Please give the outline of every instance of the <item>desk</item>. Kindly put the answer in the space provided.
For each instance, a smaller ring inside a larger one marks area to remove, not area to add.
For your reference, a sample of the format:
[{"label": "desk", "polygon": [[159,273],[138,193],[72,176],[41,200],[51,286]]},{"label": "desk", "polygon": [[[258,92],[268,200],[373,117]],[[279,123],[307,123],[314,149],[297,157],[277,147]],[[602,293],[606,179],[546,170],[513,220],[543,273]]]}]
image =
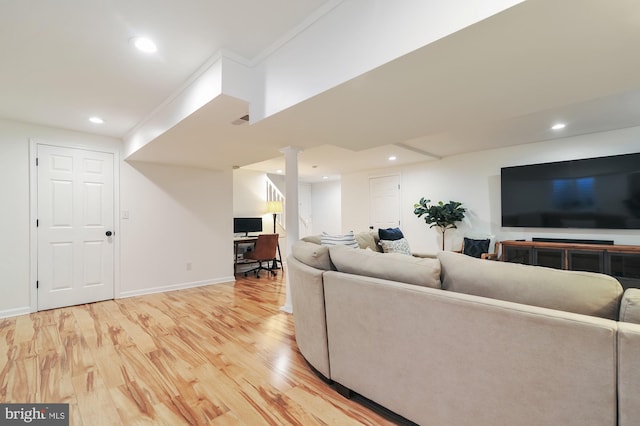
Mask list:
[{"label": "desk", "polygon": [[[238,260],[238,246],[241,244],[255,244],[258,238],[257,236],[249,236],[245,237],[234,237],[234,276],[237,272],[237,265],[245,263],[255,263],[254,261],[250,261]],[[282,264],[282,259],[280,250],[279,241],[278,240],[277,253],[277,257],[274,261],[273,265],[274,269],[281,269],[281,266],[277,268],[277,263]]]},{"label": "desk", "polygon": [[238,246],[241,244],[254,244],[257,240],[257,236],[253,237],[249,236],[245,237],[234,238],[234,276],[237,272],[237,263],[250,263],[252,262],[247,262],[243,260],[238,261]]}]

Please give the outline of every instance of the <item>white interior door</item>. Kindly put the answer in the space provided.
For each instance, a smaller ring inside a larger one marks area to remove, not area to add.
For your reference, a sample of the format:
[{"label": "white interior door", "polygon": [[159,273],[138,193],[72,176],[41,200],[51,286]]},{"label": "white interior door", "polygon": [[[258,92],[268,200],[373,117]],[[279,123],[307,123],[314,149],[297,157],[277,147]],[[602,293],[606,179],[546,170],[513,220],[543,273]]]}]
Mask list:
[{"label": "white interior door", "polygon": [[114,154],[108,153],[37,144],[37,216],[38,220],[37,239],[38,310],[81,304],[114,298],[114,190]]},{"label": "white interior door", "polygon": [[370,178],[370,201],[371,205],[370,210],[371,214],[370,218],[371,224],[375,229],[380,228],[394,228],[400,226],[400,181],[398,175]]}]

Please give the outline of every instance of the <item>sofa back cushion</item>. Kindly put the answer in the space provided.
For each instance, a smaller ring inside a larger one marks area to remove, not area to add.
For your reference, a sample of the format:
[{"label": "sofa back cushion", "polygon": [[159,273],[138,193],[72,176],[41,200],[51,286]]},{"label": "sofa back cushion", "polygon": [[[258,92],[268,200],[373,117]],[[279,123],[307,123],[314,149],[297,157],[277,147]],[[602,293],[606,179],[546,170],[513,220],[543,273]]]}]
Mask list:
[{"label": "sofa back cushion", "polygon": [[420,258],[394,253],[382,253],[370,250],[355,250],[339,246],[334,246],[329,248],[331,260],[337,271],[364,276],[384,279],[434,288],[441,288],[440,277],[441,270],[439,260],[431,258]]},{"label": "sofa back cushion", "polygon": [[308,242],[320,245],[321,243],[321,235],[317,234],[319,235],[312,235],[301,238],[302,241]]},{"label": "sofa back cushion", "polygon": [[358,244],[361,249],[368,249],[381,252],[382,248],[379,245],[379,239],[377,233],[373,231],[367,232],[360,232],[354,235],[358,243]]},{"label": "sofa back cushion", "polygon": [[329,254],[329,247],[301,240],[293,244],[291,253],[297,260],[309,266],[322,270],[333,270]]},{"label": "sofa back cushion", "polygon": [[477,259],[454,252],[439,252],[438,256],[442,269],[442,288],[446,290],[571,312],[611,319],[618,319],[618,311],[623,290],[619,282],[610,276],[587,272],[558,270],[544,267]]},{"label": "sofa back cushion", "polygon": [[640,289],[636,288],[628,288],[624,293],[621,303],[619,317],[619,321],[629,322],[633,323],[640,324]]}]

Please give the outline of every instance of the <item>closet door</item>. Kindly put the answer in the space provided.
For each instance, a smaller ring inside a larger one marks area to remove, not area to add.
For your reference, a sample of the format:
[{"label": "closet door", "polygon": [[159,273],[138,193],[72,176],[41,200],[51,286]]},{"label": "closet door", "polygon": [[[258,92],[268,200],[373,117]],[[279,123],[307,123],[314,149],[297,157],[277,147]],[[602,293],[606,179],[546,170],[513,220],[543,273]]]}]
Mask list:
[{"label": "closet door", "polygon": [[74,305],[114,298],[114,191],[114,155],[109,153],[39,144],[37,148],[37,214],[38,218],[37,237],[38,310]]},{"label": "closet door", "polygon": [[370,178],[370,224],[374,229],[383,228],[394,228],[400,226],[400,175],[391,175],[380,177]]}]

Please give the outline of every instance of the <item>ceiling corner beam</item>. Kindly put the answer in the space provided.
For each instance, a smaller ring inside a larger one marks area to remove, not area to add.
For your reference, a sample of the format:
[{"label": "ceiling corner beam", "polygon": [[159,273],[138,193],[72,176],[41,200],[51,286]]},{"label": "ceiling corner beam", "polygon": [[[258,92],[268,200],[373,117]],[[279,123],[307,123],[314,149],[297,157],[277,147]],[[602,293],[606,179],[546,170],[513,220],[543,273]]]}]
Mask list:
[{"label": "ceiling corner beam", "polygon": [[443,157],[434,154],[421,149],[410,146],[403,143],[395,143],[391,145],[393,145],[398,147],[404,149],[423,155],[431,157],[440,161]]}]

